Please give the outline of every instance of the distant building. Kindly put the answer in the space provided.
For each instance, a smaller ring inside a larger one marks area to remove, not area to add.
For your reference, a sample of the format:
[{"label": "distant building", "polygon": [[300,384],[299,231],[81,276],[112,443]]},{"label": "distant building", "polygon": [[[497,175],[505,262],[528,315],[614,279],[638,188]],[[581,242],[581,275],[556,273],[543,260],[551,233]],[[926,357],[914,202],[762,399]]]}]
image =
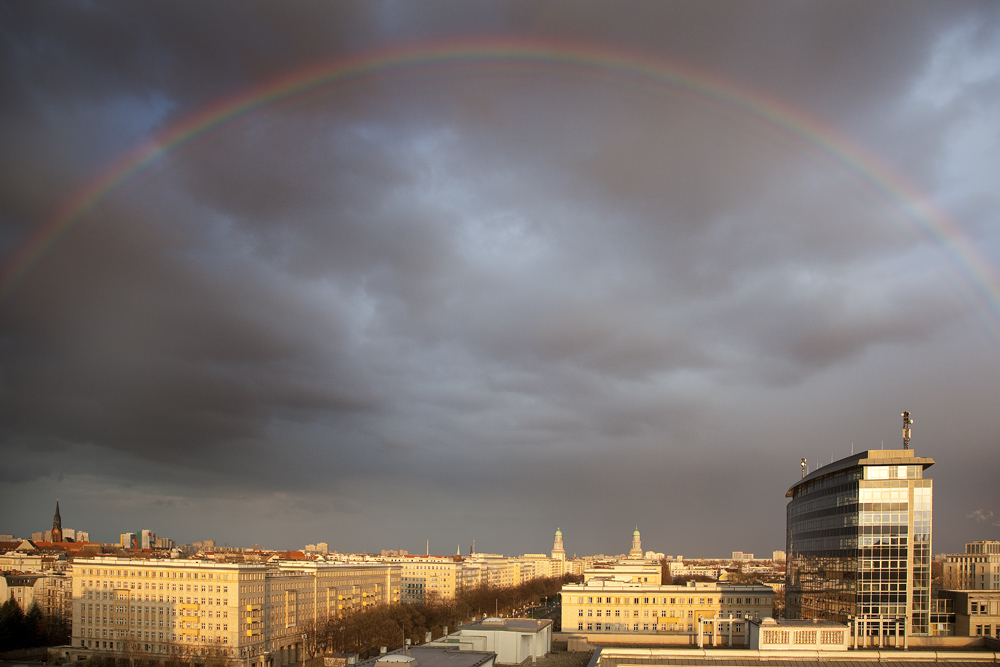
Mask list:
[{"label": "distant building", "polygon": [[557,527],[557,529],[555,533],[553,547],[551,553],[551,558],[558,560],[565,560],[566,556],[563,543],[563,535],[561,529]]},{"label": "distant building", "polygon": [[772,560],[775,564],[780,563],[784,563],[786,560],[786,552],[782,550],[777,550],[772,552]]},{"label": "distant building", "polygon": [[54,517],[53,516],[52,537],[51,541],[59,543],[63,542],[63,536],[59,503],[57,499]]},{"label": "distant building", "polygon": [[421,603],[433,598],[444,600],[453,599],[461,585],[462,563],[451,557],[414,555],[384,557],[386,562],[398,567],[400,579],[400,601],[406,603]]},{"label": "distant building", "polygon": [[1000,541],[979,541],[966,544],[964,554],[948,554],[943,565],[943,587],[947,589],[966,590],[1000,590]]},{"label": "distant building", "polygon": [[905,634],[930,635],[930,578],[932,506],[932,480],[924,478],[924,471],[934,463],[933,458],[917,457],[913,449],[866,451],[823,466],[794,484],[785,495],[791,499],[787,506],[786,612],[789,619],[825,619],[843,623],[854,618],[866,643],[884,645],[882,638],[896,633],[897,619],[905,618]]},{"label": "distant building", "polygon": [[140,531],[139,540],[140,549],[153,549],[156,545],[156,535],[152,530],[144,529]]},{"label": "distant building", "polygon": [[136,534],[131,532],[120,534],[120,546],[124,549],[133,549],[138,548],[138,539]]},{"label": "distant building", "polygon": [[644,553],[641,546],[641,541],[640,532],[636,526],[636,528],[633,533],[632,543],[628,558],[640,560],[644,558]]}]

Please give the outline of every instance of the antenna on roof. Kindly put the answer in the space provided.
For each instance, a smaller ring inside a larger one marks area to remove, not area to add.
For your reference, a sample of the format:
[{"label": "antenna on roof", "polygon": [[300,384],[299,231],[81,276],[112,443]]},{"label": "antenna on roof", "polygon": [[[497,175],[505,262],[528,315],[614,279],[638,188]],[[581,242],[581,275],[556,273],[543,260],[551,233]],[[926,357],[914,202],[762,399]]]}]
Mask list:
[{"label": "antenna on roof", "polygon": [[801,457],[801,464],[802,478],[806,477],[807,471],[807,460],[804,456],[802,459]]},{"label": "antenna on roof", "polygon": [[912,429],[909,426],[913,424],[913,420],[910,418],[910,414],[908,411],[904,411],[901,416],[903,417],[903,426],[902,430],[903,440],[903,449],[907,450],[912,433]]}]

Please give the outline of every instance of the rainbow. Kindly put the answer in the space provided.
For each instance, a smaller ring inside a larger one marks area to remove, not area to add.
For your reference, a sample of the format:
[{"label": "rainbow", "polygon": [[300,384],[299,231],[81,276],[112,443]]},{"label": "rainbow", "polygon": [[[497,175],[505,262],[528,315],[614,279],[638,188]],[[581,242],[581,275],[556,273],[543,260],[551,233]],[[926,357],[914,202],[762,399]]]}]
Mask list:
[{"label": "rainbow", "polygon": [[215,130],[221,130],[232,120],[336,86],[368,77],[445,66],[478,67],[539,67],[545,70],[587,76],[612,76],[646,86],[671,89],[735,111],[742,117],[809,146],[857,176],[887,198],[921,234],[948,255],[956,272],[992,317],[986,325],[995,341],[1000,342],[1000,278],[986,260],[979,254],[955,223],[880,159],[819,120],[783,102],[691,66],[588,45],[506,39],[444,42],[406,46],[348,57],[304,68],[245,92],[220,101],[168,127],[117,160],[68,199],[19,248],[0,273],[0,306],[10,295],[19,282],[64,233],[133,177]]}]

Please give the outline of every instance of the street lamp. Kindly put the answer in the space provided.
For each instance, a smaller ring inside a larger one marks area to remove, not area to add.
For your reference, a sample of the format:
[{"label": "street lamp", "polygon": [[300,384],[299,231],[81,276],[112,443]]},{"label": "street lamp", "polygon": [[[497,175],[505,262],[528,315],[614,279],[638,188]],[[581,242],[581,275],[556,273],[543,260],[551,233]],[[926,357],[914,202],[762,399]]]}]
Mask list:
[{"label": "street lamp", "polygon": [[304,632],[302,635],[302,667],[305,667],[306,657],[306,640],[307,636]]}]

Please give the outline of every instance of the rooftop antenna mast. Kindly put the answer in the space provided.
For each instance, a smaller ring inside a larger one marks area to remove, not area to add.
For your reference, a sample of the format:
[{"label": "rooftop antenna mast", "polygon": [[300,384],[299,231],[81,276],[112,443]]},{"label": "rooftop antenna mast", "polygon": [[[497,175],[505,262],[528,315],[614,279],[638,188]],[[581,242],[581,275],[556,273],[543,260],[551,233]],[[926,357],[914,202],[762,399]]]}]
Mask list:
[{"label": "rooftop antenna mast", "polygon": [[806,477],[807,471],[807,460],[804,456],[802,459],[801,457],[801,464],[802,478]]},{"label": "rooftop antenna mast", "polygon": [[903,442],[903,449],[908,450],[908,445],[912,435],[912,429],[909,427],[915,422],[910,418],[910,414],[908,411],[904,411],[901,416],[903,417],[903,426],[902,430]]}]

